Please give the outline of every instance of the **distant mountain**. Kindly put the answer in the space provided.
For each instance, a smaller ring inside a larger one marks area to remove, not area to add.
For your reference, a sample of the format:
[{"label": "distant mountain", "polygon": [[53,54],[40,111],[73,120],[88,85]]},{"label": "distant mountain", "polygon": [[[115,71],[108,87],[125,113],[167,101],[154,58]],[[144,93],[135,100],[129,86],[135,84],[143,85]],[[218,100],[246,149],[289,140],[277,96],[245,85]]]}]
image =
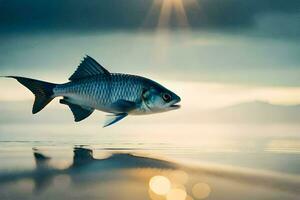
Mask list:
[{"label": "distant mountain", "polygon": [[243,103],[223,108],[205,112],[205,118],[209,121],[219,122],[223,122],[230,123],[228,122],[241,123],[296,123],[300,122],[300,105],[276,105],[265,102],[256,101],[254,102]]}]

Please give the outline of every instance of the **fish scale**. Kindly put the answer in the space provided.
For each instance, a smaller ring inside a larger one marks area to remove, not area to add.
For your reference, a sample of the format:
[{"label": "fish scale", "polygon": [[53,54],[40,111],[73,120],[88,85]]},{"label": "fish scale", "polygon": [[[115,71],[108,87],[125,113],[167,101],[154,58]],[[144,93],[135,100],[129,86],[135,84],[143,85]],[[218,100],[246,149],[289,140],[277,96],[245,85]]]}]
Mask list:
[{"label": "fish scale", "polygon": [[141,100],[142,86],[142,81],[138,81],[139,77],[133,75],[115,74],[111,74],[111,77],[108,78],[101,75],[95,76],[90,78],[58,85],[54,88],[54,92],[55,96],[63,96],[72,99],[80,99],[84,101],[85,105],[96,106],[99,104],[102,105],[108,105],[113,103],[121,99],[135,102]]}]

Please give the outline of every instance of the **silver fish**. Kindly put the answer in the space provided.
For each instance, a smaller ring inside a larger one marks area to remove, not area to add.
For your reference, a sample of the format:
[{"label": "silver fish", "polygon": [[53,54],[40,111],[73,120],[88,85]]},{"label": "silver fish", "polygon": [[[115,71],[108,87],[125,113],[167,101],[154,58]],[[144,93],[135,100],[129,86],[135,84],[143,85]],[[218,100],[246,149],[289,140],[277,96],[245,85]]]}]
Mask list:
[{"label": "silver fish", "polygon": [[164,112],[177,109],[181,106],[177,104],[181,99],[176,94],[157,83],[149,79],[140,76],[117,73],[111,73],[102,66],[90,56],[86,56],[69,79],[70,82],[62,84],[55,84],[23,77],[13,76],[5,76],[10,78],[14,78],[31,91],[35,95],[35,99],[32,112],[34,114],[42,110],[50,101],[56,97],[63,97],[59,102],[69,106],[74,116],[76,122],[83,120],[92,114],[94,110],[100,110],[111,114],[109,119],[105,122],[104,127],[111,125],[119,121],[129,115],[141,115]]}]

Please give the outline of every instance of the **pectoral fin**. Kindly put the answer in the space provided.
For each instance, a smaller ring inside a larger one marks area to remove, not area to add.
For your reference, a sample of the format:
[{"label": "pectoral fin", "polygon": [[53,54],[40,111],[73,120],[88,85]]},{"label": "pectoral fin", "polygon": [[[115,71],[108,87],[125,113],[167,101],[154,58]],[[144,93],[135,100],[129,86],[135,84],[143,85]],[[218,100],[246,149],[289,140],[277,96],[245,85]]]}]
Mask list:
[{"label": "pectoral fin", "polygon": [[121,120],[127,116],[129,114],[125,113],[119,113],[121,114],[109,115],[103,127],[106,127],[111,125]]},{"label": "pectoral fin", "polygon": [[121,99],[119,100],[118,100],[112,104],[112,107],[113,109],[119,111],[117,112],[121,112],[128,113],[130,111],[135,109],[136,107],[136,103],[134,102]]},{"label": "pectoral fin", "polygon": [[72,112],[74,117],[75,122],[77,122],[81,121],[86,118],[90,116],[93,113],[94,109],[87,109],[75,104],[73,104],[69,102],[65,99],[61,99],[60,102],[62,104],[68,105]]}]

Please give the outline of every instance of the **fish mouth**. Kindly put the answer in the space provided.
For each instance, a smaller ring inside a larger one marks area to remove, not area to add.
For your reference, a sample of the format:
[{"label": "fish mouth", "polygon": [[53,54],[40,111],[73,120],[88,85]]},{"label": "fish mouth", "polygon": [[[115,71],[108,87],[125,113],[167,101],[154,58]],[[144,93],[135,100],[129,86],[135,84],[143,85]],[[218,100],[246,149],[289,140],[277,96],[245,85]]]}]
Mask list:
[{"label": "fish mouth", "polygon": [[178,104],[180,101],[180,99],[179,99],[175,101],[169,106],[169,108],[174,109],[178,109],[182,106]]},{"label": "fish mouth", "polygon": [[169,106],[172,108],[180,108],[182,106],[178,104],[174,104]]}]

